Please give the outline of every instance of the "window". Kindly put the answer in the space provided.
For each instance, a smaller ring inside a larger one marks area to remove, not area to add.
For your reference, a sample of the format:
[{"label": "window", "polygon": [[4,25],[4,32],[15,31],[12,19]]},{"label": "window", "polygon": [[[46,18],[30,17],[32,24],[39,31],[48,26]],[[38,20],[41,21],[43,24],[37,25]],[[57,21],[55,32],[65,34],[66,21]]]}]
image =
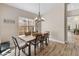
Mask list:
[{"label": "window", "polygon": [[33,19],[29,19],[24,17],[19,17],[19,35],[21,35],[25,33],[26,32],[33,32],[35,27],[34,24],[34,20]]}]

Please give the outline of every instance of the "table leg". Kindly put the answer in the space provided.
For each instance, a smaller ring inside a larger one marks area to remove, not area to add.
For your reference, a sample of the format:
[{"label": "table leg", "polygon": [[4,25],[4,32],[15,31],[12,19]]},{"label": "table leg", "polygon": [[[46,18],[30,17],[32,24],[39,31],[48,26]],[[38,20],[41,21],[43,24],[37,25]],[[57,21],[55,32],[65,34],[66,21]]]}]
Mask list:
[{"label": "table leg", "polygon": [[47,40],[48,39],[45,40],[46,46],[48,45]]},{"label": "table leg", "polygon": [[28,52],[30,57],[31,55],[31,42],[29,42],[29,46],[28,50],[30,50]]},{"label": "table leg", "polygon": [[16,55],[16,45],[15,47],[15,57]]},{"label": "table leg", "polygon": [[34,46],[34,54],[36,57],[36,43]]}]

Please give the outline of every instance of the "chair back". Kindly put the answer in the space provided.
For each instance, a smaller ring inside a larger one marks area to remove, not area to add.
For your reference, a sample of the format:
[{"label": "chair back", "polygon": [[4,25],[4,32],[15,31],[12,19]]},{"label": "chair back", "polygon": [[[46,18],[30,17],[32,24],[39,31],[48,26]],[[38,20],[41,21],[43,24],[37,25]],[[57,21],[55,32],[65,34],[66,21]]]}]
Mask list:
[{"label": "chair back", "polygon": [[20,49],[18,42],[17,41],[17,37],[16,39],[13,35],[12,38],[12,39],[16,48],[17,46],[19,50],[19,47]]},{"label": "chair back", "polygon": [[40,41],[42,38],[42,36],[40,35],[36,35],[35,42],[40,42]]},{"label": "chair back", "polygon": [[44,36],[44,40],[48,38],[49,38],[49,33],[45,33]]},{"label": "chair back", "polygon": [[42,35],[37,35],[36,38],[36,40],[40,40],[42,37]]}]

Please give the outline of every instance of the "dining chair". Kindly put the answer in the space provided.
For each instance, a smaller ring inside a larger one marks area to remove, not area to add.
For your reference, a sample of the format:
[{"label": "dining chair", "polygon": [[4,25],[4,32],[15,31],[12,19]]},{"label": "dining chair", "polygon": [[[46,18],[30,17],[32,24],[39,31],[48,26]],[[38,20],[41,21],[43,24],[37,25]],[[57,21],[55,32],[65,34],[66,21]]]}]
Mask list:
[{"label": "dining chair", "polygon": [[45,33],[43,36],[43,44],[44,42],[47,47],[49,40],[49,33]]},{"label": "dining chair", "polygon": [[34,47],[34,55],[36,55],[36,50],[39,44],[40,44],[40,40],[42,39],[41,35],[36,35],[36,38],[35,39],[31,41],[31,43]]},{"label": "dining chair", "polygon": [[[25,55],[29,55],[25,52],[25,48],[29,46],[28,45],[26,42],[25,44],[20,46],[18,43],[17,38],[13,36],[12,35],[12,39],[14,43],[15,47],[15,57],[16,55],[16,49],[17,47],[19,51],[18,56],[20,56],[20,51],[22,51]],[[18,37],[18,39],[19,39],[19,38]]]}]

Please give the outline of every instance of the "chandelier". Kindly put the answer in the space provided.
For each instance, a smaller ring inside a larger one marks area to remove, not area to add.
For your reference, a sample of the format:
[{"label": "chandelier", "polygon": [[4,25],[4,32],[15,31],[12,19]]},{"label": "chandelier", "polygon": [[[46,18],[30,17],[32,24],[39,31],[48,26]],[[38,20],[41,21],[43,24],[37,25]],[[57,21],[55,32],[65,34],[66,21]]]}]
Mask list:
[{"label": "chandelier", "polygon": [[43,21],[45,20],[43,19],[45,18],[41,17],[40,10],[40,4],[39,2],[38,9],[38,15],[35,19],[36,22],[37,20],[37,23]]}]

